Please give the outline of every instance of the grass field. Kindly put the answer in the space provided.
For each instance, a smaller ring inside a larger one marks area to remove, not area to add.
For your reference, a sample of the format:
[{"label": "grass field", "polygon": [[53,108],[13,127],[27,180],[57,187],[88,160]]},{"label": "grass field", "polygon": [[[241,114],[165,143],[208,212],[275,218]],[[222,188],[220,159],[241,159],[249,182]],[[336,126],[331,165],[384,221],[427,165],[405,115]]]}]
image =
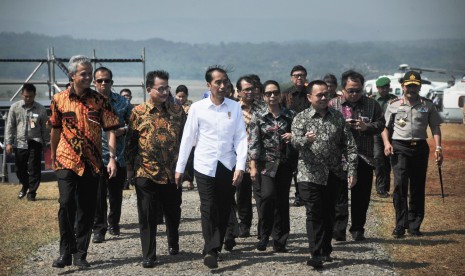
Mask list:
[{"label": "grass field", "polygon": [[[465,184],[463,173],[465,166],[465,125],[443,125],[443,144],[445,160],[443,166],[444,187],[446,196],[443,203],[441,196],[437,168],[431,155],[428,171],[426,205],[426,214],[422,229],[424,236],[417,238],[408,237],[398,240],[391,238],[391,233],[394,226],[394,211],[391,198],[381,199],[373,195],[371,206],[376,213],[381,224],[377,229],[379,239],[390,253],[394,267],[399,274],[412,275],[465,275]],[[42,245],[57,240],[59,235],[57,222],[58,200],[58,191],[56,182],[47,182],[40,185],[36,202],[29,202],[24,199],[19,201],[16,196],[20,189],[20,185],[0,184],[0,245],[0,275],[13,275],[30,254]],[[435,143],[430,142],[430,147]]]}]

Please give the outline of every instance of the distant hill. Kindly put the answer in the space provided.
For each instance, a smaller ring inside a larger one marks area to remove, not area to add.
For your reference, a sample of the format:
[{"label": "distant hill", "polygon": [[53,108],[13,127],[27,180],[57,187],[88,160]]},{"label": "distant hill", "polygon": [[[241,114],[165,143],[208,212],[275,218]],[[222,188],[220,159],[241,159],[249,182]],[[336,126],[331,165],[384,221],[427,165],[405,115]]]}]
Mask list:
[{"label": "distant hill", "polygon": [[[309,79],[321,78],[325,73],[332,73],[339,77],[342,72],[348,69],[360,70],[368,79],[382,74],[391,73],[403,62],[416,67],[455,69],[465,69],[465,40],[434,40],[350,43],[342,41],[312,42],[271,42],[254,44],[250,43],[222,43],[218,45],[177,43],[155,38],[141,41],[123,40],[95,40],[77,39],[67,36],[53,37],[28,33],[21,34],[9,33],[0,33],[0,58],[46,58],[46,49],[54,47],[56,57],[67,58],[76,54],[83,54],[91,57],[94,49],[98,58],[139,58],[144,47],[146,51],[146,70],[163,69],[169,71],[173,79],[203,79],[206,67],[213,64],[220,64],[232,67],[234,71],[229,75],[234,82],[242,74],[257,73],[262,80],[273,79],[282,82],[288,81],[290,70],[293,65],[300,64],[306,67],[309,72]],[[0,67],[0,79],[11,78],[25,79],[37,64],[7,63],[1,62]],[[113,70],[115,75],[129,77],[142,76],[141,64],[105,64]],[[41,75],[46,75],[46,65],[44,71]]]}]

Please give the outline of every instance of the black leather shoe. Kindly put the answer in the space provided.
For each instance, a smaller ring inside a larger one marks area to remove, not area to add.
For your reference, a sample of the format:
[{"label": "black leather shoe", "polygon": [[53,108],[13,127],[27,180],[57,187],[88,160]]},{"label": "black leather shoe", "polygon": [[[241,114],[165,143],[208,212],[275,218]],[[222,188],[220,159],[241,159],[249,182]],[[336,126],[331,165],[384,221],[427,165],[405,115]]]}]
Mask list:
[{"label": "black leather shoe", "polygon": [[115,236],[119,236],[120,234],[120,228],[117,226],[112,226],[108,228],[108,230],[109,234]]},{"label": "black leather shoe", "polygon": [[34,195],[30,195],[28,194],[27,196],[27,200],[30,201],[36,201],[36,197]]},{"label": "black leather shoe", "polygon": [[333,258],[329,255],[322,255],[321,258],[322,262],[333,262]]},{"label": "black leather shoe", "polygon": [[397,239],[403,238],[405,235],[405,229],[403,228],[398,228],[396,227],[393,231],[392,236]]},{"label": "black leather shoe", "polygon": [[219,267],[218,266],[218,262],[217,255],[215,252],[209,251],[204,257],[204,265],[211,269]]},{"label": "black leather shoe", "polygon": [[321,257],[317,256],[313,256],[315,257],[311,257],[307,262],[307,265],[310,266],[311,266],[316,269],[321,269],[323,267],[323,263],[321,259]]},{"label": "black leather shoe", "polygon": [[69,254],[64,254],[62,255],[52,263],[52,267],[59,268],[63,268],[66,266],[70,266],[72,263],[72,256]]},{"label": "black leather shoe", "polygon": [[234,239],[227,239],[226,241],[225,239],[224,245],[224,249],[227,251],[232,251],[233,249],[236,245],[236,243]]},{"label": "black leather shoe", "polygon": [[155,267],[155,260],[154,260],[147,258],[148,259],[144,259],[142,263],[143,268],[151,268]]},{"label": "black leather shoe", "polygon": [[90,264],[86,261],[88,260],[78,258],[74,258],[73,261],[74,266],[79,267],[77,268],[82,269],[89,268],[90,266]]},{"label": "black leather shoe", "polygon": [[387,198],[391,195],[387,192],[380,192],[382,193],[378,193],[378,197],[383,198]]},{"label": "black leather shoe", "polygon": [[101,243],[106,240],[105,239],[104,235],[96,233],[97,234],[94,234],[92,242],[95,243]]},{"label": "black leather shoe", "polygon": [[179,244],[174,245],[170,246],[169,245],[169,250],[168,250],[170,255],[175,255],[179,254]]},{"label": "black leather shoe", "polygon": [[21,190],[18,194],[18,199],[21,199],[25,197],[26,196],[26,192],[25,192]]},{"label": "black leather shoe", "polygon": [[301,200],[297,199],[296,199],[293,204],[293,206],[298,207],[305,205],[304,204]]},{"label": "black leather shoe", "polygon": [[354,241],[364,241],[365,239],[364,233],[361,231],[354,231],[350,234],[352,234],[352,237]]},{"label": "black leather shoe", "polygon": [[286,246],[282,244],[275,240],[273,242],[273,251],[277,252],[278,253],[286,253],[287,251]]},{"label": "black leather shoe", "polygon": [[239,233],[239,237],[242,238],[250,237],[250,229],[248,228],[244,228],[244,230]]},{"label": "black leather shoe", "polygon": [[269,240],[269,238],[267,237],[262,239],[258,242],[256,249],[257,248],[258,251],[265,251],[267,247]]},{"label": "black leather shoe", "polygon": [[409,229],[408,231],[409,235],[419,237],[419,236],[423,236],[423,233],[421,231],[417,230],[411,230]]}]

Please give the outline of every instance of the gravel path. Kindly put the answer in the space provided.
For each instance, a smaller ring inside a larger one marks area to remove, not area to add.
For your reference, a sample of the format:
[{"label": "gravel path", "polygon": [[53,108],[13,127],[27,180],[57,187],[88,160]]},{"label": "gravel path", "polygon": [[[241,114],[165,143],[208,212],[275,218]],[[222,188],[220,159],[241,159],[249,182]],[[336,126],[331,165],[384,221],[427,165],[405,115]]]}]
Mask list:
[{"label": "gravel path", "polygon": [[[87,259],[90,263],[91,267],[85,270],[79,270],[75,267],[71,266],[61,269],[51,267],[53,260],[58,257],[58,241],[42,247],[33,255],[29,257],[22,269],[21,275],[59,275],[64,274],[87,275],[208,275],[216,274],[227,275],[378,275],[397,275],[394,271],[388,255],[370,229],[377,223],[373,214],[369,213],[366,232],[367,240],[363,242],[353,242],[348,234],[349,241],[345,242],[334,243],[333,262],[324,264],[324,269],[317,271],[306,265],[306,261],[309,257],[305,227],[305,207],[291,207],[291,233],[288,245],[289,253],[273,253],[271,245],[265,252],[259,252],[254,248],[257,242],[255,230],[256,226],[252,226],[252,237],[236,240],[238,244],[232,252],[219,253],[224,260],[219,263],[219,268],[211,270],[204,266],[201,252],[203,244],[200,221],[199,198],[196,190],[183,192],[182,218],[180,228],[180,254],[176,256],[170,256],[167,251],[167,242],[164,225],[158,226],[157,249],[157,267],[150,269],[144,269],[141,265],[142,260],[137,217],[136,196],[134,190],[129,190],[130,197],[123,201],[123,209],[121,223],[121,236],[115,237],[107,234],[105,242],[100,244],[90,244]],[[256,225],[256,212],[254,219],[253,225]]]}]

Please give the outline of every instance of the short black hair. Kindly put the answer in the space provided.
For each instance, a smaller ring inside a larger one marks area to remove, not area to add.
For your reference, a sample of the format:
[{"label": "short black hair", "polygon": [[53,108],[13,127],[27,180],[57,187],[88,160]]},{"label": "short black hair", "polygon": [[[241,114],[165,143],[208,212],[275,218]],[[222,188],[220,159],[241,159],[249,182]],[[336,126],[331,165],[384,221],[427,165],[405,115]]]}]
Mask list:
[{"label": "short black hair", "polygon": [[335,86],[339,85],[337,83],[337,77],[336,79],[335,75],[329,73],[327,74],[323,77],[323,81],[328,82],[335,85]]},{"label": "short black hair", "polygon": [[156,76],[157,78],[164,80],[169,80],[169,73],[163,70],[154,70],[156,71],[151,71],[147,73],[146,78],[146,88],[152,88],[154,84]]},{"label": "short black hair", "polygon": [[131,90],[127,88],[123,88],[120,92],[120,95],[124,92],[130,93],[128,94],[132,96],[132,91]]},{"label": "short black hair", "polygon": [[26,83],[22,86],[21,93],[23,93],[25,91],[34,92],[32,93],[36,94],[36,87],[31,83]]},{"label": "short black hair", "polygon": [[111,81],[113,79],[113,75],[111,70],[109,68],[102,66],[96,69],[95,70],[93,74],[93,78],[95,79],[95,76],[98,71],[107,71],[109,73]]},{"label": "short black hair", "polygon": [[364,83],[364,76],[359,73],[353,70],[349,70],[345,72],[343,72],[341,78],[341,82],[342,88],[346,89],[345,88],[347,83],[348,78],[349,79],[353,81],[359,81],[363,87]]},{"label": "short black hair", "polygon": [[325,81],[321,80],[314,80],[310,82],[306,88],[307,89],[307,93],[310,94],[312,93],[312,90],[315,85],[322,85],[327,87],[327,85]]},{"label": "short black hair", "polygon": [[244,76],[242,76],[237,80],[236,85],[237,89],[241,91],[242,89],[242,87],[241,82],[244,81],[250,84],[255,88],[255,83],[254,81],[250,76],[246,75]]},{"label": "short black hair", "polygon": [[214,71],[218,71],[227,75],[227,71],[223,66],[219,65],[212,65],[208,67],[206,72],[205,75],[205,81],[206,79],[207,83],[211,83],[212,79],[212,74]]},{"label": "short black hair", "polygon": [[292,77],[292,74],[296,71],[304,71],[307,76],[307,72],[306,68],[301,65],[295,65],[292,69],[290,74]]},{"label": "short black hair", "polygon": [[254,84],[255,88],[259,88],[261,94],[263,91],[263,87],[259,76],[255,74],[248,74],[247,76],[251,78],[254,82]]},{"label": "short black hair", "polygon": [[188,88],[184,85],[180,85],[176,88],[175,93],[176,94],[180,92],[182,92],[186,94],[187,97],[188,95]]},{"label": "short black hair", "polygon": [[278,82],[274,80],[268,80],[264,82],[263,85],[263,90],[265,90],[266,86],[270,85],[274,85],[277,86],[279,92],[281,92],[280,86]]}]

